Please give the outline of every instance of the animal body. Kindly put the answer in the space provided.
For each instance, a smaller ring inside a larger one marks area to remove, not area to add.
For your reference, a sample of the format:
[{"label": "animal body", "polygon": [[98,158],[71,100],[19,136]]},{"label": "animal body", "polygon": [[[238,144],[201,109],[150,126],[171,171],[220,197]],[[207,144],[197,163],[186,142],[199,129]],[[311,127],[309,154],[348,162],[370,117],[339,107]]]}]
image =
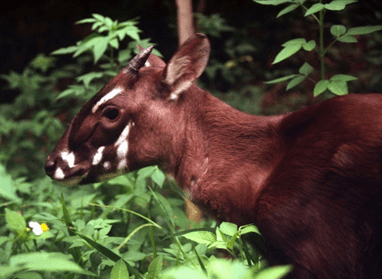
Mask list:
[{"label": "animal body", "polygon": [[69,184],[96,182],[150,165],[156,164],[173,175],[192,200],[219,220],[229,221],[241,225],[252,223],[257,225],[267,244],[267,257],[271,265],[292,264],[294,268],[287,278],[332,279],[382,279],[382,96],[377,94],[355,95],[336,97],[298,111],[282,115],[266,117],[246,114],[231,107],[193,84],[203,71],[209,58],[210,46],[206,35],[198,34],[178,49],[167,65],[161,59],[150,53],[152,48],[142,50],[128,65],[85,105],[73,120],[46,162],[46,173],[53,178]]}]

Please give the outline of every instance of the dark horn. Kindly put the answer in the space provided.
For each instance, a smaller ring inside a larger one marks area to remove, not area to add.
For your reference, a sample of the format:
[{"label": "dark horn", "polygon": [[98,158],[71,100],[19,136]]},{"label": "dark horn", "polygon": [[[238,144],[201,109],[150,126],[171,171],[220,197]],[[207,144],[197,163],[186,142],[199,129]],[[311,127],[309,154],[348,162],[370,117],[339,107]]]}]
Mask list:
[{"label": "dark horn", "polygon": [[143,67],[149,56],[153,48],[153,46],[151,46],[139,52],[129,63],[127,67],[125,67],[125,72],[135,75],[137,74],[141,67]]}]

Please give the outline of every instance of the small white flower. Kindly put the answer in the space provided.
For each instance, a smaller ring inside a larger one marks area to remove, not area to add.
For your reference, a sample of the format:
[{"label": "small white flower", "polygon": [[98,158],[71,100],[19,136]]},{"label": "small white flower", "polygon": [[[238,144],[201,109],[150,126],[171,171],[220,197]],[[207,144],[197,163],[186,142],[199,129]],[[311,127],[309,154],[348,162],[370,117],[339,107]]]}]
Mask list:
[{"label": "small white flower", "polygon": [[43,231],[39,223],[37,222],[29,222],[29,227],[32,228],[33,233],[38,236],[42,234],[43,232]]}]

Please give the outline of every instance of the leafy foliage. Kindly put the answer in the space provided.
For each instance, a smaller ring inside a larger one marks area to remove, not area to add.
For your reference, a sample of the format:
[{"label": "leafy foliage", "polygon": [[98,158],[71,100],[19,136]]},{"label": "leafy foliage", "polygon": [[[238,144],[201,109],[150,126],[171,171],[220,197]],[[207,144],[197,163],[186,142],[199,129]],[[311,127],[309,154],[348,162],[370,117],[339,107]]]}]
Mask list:
[{"label": "leafy foliage", "polygon": [[253,0],[254,2],[265,5],[276,5],[288,4],[288,6],[280,11],[277,17],[279,17],[289,13],[300,7],[305,11],[304,16],[312,16],[318,24],[319,28],[319,37],[318,41],[312,40],[308,42],[303,38],[294,39],[282,44],[283,49],[278,53],[272,64],[278,63],[290,57],[302,49],[306,51],[311,51],[315,49],[317,51],[320,62],[321,80],[317,81],[313,79],[309,78],[309,74],[313,72],[313,69],[306,61],[300,69],[298,74],[290,75],[267,82],[270,83],[276,83],[290,80],[287,86],[287,90],[291,89],[302,82],[307,78],[315,84],[314,93],[315,97],[323,93],[328,90],[335,95],[343,95],[348,93],[348,89],[347,82],[357,79],[348,75],[338,74],[327,80],[325,74],[325,62],[324,58],[326,53],[330,50],[334,43],[338,42],[347,43],[354,43],[358,42],[356,36],[370,34],[382,30],[382,25],[355,27],[348,29],[342,25],[331,25],[330,32],[334,38],[328,46],[324,48],[324,14],[328,11],[341,11],[345,9],[347,5],[358,2],[355,0],[334,0],[329,3],[324,4],[322,0],[309,6],[310,2],[316,2],[318,1],[296,0]]}]

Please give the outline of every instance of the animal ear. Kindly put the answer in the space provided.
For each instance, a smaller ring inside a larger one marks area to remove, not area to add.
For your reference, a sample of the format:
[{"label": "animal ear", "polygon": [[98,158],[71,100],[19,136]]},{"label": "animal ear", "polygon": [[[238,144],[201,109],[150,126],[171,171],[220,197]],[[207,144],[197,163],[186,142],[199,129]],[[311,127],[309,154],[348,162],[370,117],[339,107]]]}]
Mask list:
[{"label": "animal ear", "polygon": [[[155,55],[151,53],[145,64],[146,67],[156,67],[163,68],[167,65],[166,64],[162,59]],[[141,51],[144,49],[139,45],[137,45],[137,46],[140,52]]]},{"label": "animal ear", "polygon": [[187,40],[176,52],[170,60],[165,69],[163,75],[163,81],[165,85],[169,87],[169,91],[170,93],[169,98],[173,100],[177,99],[180,94],[189,88],[192,84],[203,72],[207,64],[210,52],[210,44],[206,35],[198,33],[193,37]]}]

